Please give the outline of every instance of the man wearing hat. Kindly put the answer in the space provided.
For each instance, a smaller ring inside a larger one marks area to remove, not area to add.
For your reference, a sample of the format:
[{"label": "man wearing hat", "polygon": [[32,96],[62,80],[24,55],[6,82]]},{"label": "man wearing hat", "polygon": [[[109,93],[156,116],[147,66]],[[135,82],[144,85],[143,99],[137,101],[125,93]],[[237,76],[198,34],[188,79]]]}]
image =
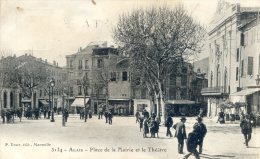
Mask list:
[{"label": "man wearing hat", "polygon": [[177,123],[172,127],[176,130],[175,133],[174,137],[177,137],[178,141],[178,151],[180,154],[184,154],[183,153],[184,139],[187,139],[185,125],[186,119],[187,118],[183,117],[180,119],[181,121]]},{"label": "man wearing hat", "polygon": [[198,139],[199,151],[200,155],[202,152],[203,140],[207,132],[206,126],[203,122],[202,124],[202,117],[198,116],[196,120],[198,121],[198,122],[194,124],[193,128],[195,129],[198,134]]}]

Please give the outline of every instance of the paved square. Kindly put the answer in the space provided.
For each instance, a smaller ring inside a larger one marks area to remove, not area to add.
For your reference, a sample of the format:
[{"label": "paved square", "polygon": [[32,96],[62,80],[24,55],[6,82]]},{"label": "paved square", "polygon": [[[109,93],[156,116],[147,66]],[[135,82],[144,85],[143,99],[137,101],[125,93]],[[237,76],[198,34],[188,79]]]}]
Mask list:
[{"label": "paved square", "polygon": [[[124,159],[133,158],[142,159],[146,158],[153,159],[183,158],[184,155],[177,154],[177,139],[166,137],[166,129],[163,125],[160,128],[159,138],[143,138],[138,126],[135,122],[135,117],[113,117],[113,125],[105,124],[105,118],[98,120],[96,116],[90,119],[86,123],[76,115],[71,115],[65,128],[61,126],[61,116],[55,117],[56,121],[52,123],[48,120],[41,119],[39,120],[30,120],[24,119],[21,123],[16,120],[14,124],[0,124],[0,148],[1,158],[6,159],[44,159],[48,158],[63,159],[82,159],[88,158],[94,159],[98,158]],[[260,158],[260,144],[259,140],[260,128],[253,129],[252,139],[247,149],[243,143],[243,135],[241,134],[239,124],[231,124],[229,123],[221,125],[212,120],[204,118],[204,123],[206,123],[208,131],[204,141],[204,148],[201,158],[214,159],[226,158],[243,159],[256,159]],[[196,122],[195,118],[188,118],[186,125],[187,133],[191,131],[192,125]],[[174,123],[179,122],[179,118],[173,118]],[[184,153],[188,153],[185,145]]]}]

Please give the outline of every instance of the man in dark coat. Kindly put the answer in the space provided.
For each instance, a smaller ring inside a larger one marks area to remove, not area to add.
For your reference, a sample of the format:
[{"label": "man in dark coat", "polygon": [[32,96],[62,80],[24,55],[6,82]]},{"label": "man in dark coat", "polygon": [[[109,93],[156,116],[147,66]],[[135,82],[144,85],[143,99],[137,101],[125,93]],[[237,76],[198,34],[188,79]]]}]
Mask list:
[{"label": "man in dark coat", "polygon": [[252,128],[252,124],[250,122],[249,115],[246,115],[244,119],[242,119],[240,124],[241,130],[241,131],[243,134],[245,139],[245,143],[248,148],[248,144],[251,139]]},{"label": "man in dark coat", "polygon": [[108,110],[106,110],[104,114],[106,121],[107,124],[108,122]]},{"label": "man in dark coat", "polygon": [[187,138],[186,133],[185,125],[186,119],[187,118],[183,117],[180,119],[181,121],[177,123],[172,127],[176,130],[175,133],[175,137],[177,137],[178,141],[178,152],[181,154],[183,154],[184,138],[185,139]]},{"label": "man in dark coat", "polygon": [[199,151],[200,155],[202,153],[203,141],[204,138],[207,132],[206,126],[203,122],[202,124],[202,117],[198,116],[196,120],[198,121],[198,122],[194,124],[193,128],[195,129],[198,134],[198,139]]},{"label": "man in dark coat", "polygon": [[112,121],[113,115],[111,111],[110,112],[109,110],[108,115],[109,124],[112,125]]},{"label": "man in dark coat", "polygon": [[197,148],[199,136],[199,133],[196,131],[199,130],[195,127],[193,127],[193,131],[192,132],[188,134],[188,138],[186,143],[187,147],[187,151],[189,152],[188,154],[184,156],[184,159],[186,159],[191,155],[193,154],[194,155],[196,159],[200,159],[199,154],[199,153],[196,148]]},{"label": "man in dark coat", "polygon": [[165,122],[165,125],[167,128],[166,136],[170,136],[171,138],[173,136],[170,129],[172,127],[173,123],[173,121],[170,115],[169,113]]}]

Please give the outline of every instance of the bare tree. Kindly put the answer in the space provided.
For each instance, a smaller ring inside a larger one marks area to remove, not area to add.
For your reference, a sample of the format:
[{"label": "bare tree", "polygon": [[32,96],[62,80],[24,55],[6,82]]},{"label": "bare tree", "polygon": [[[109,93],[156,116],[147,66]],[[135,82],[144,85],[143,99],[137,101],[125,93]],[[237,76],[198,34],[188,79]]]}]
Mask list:
[{"label": "bare tree", "polygon": [[177,62],[188,60],[189,57],[199,52],[200,52],[202,46],[200,42],[201,42],[205,34],[205,29],[190,16],[186,11],[183,6],[178,6],[173,9],[167,7],[163,7],[144,9],[139,9],[129,13],[122,14],[119,18],[117,26],[113,30],[115,40],[122,50],[123,53],[130,57],[132,70],[143,77],[145,80],[148,90],[152,91],[157,103],[158,109],[158,114],[161,106],[163,119],[165,118],[164,98],[163,96],[162,85],[169,74]]}]

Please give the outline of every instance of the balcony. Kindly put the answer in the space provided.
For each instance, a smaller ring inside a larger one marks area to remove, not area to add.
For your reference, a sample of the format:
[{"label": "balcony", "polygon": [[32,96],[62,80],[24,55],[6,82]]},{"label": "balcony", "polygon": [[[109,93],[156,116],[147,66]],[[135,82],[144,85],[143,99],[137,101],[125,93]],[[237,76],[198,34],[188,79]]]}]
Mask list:
[{"label": "balcony", "polygon": [[227,89],[223,89],[225,88],[222,86],[218,87],[212,87],[202,88],[201,93],[203,96],[228,96],[228,94],[229,94]]},{"label": "balcony", "polygon": [[94,99],[106,99],[106,95],[104,94],[91,94],[91,98]]}]

